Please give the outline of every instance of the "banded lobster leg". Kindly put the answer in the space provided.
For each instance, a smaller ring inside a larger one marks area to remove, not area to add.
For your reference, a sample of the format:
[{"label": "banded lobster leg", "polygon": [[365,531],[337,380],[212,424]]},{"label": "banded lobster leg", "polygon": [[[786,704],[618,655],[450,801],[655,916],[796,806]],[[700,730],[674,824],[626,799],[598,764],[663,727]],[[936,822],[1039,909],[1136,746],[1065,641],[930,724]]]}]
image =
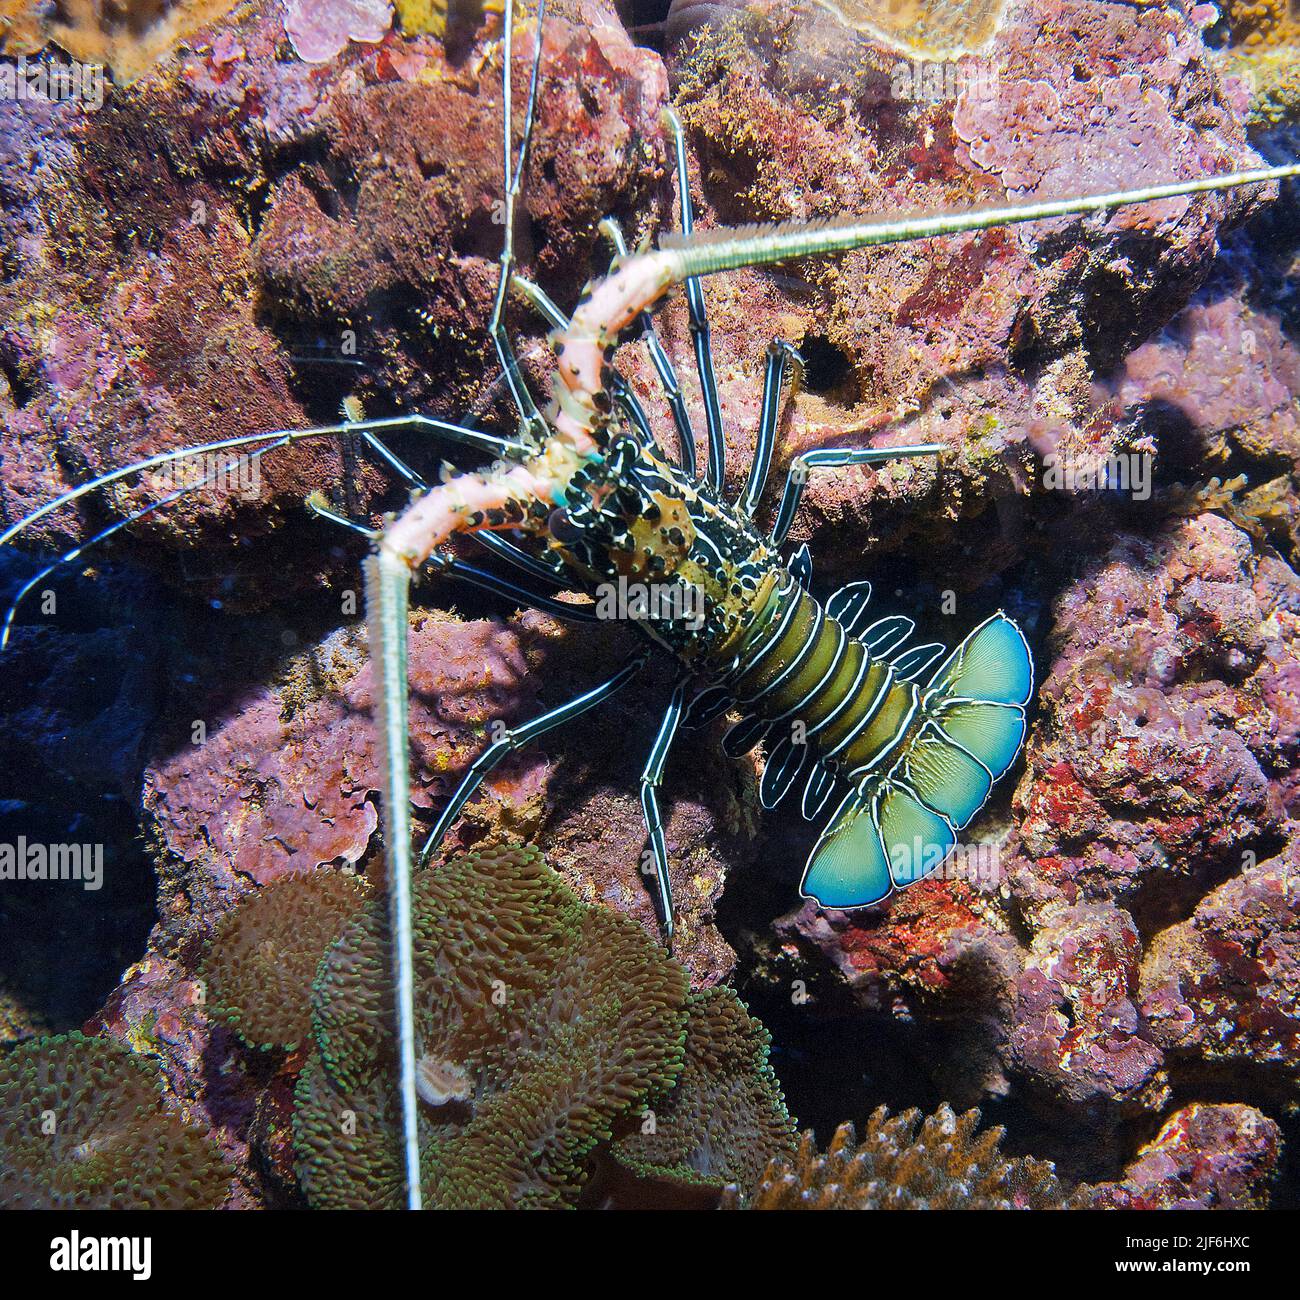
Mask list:
[{"label": "banded lobster leg", "polygon": [[[668,754],[680,723],[687,682],[683,678],[676,686],[641,777],[641,803],[648,836],[656,880],[657,903],[666,945],[671,948],[675,925],[668,859],[657,795]],[[469,565],[452,556],[438,554],[432,557],[438,571],[557,617],[583,621],[596,621],[596,616],[590,605],[573,605],[548,598]],[[375,541],[379,534],[310,500],[309,507],[322,517]],[[412,468],[386,448],[376,444],[388,463],[415,488],[428,487]],[[504,557],[545,567],[490,533],[474,534],[480,541],[500,543]],[[444,812],[446,823],[441,832],[436,829],[421,854],[423,862],[436,846],[457,814]],[[554,726],[568,720],[568,716],[555,719]],[[528,742],[520,737],[517,748]],[[461,796],[458,790],[451,803]],[[464,798],[472,796],[472,788]]]},{"label": "banded lobster leg", "polygon": [[591,689],[519,726],[506,731],[475,759],[438,819],[420,851],[418,862],[423,866],[433,855],[466,804],[489,774],[505,759],[554,729],[580,716],[608,699],[631,680],[645,666],[649,651],[639,650],[614,674]]},{"label": "banded lobster leg", "polygon": [[746,484],[738,501],[739,510],[746,516],[752,518],[766,485],[774,449],[781,402],[781,395],[788,366],[792,363],[802,366],[802,361],[796,349],[785,340],[776,339],[768,347],[760,416],[755,450]]},{"label": "banded lobster leg", "polygon": [[[609,383],[612,397],[636,427],[643,446],[649,447],[658,445],[640,402],[623,376],[616,371],[611,371]],[[564,332],[570,327],[570,319],[540,286],[524,277],[516,274],[512,278],[513,284],[555,331]],[[684,435],[678,425],[678,439],[683,455],[689,447],[691,458],[695,451],[689,433],[689,424]],[[621,244],[621,233],[611,219],[606,218],[602,225],[609,225],[617,233]],[[665,392],[671,402],[671,394],[666,387]],[[680,403],[680,388],[676,394]],[[671,364],[665,359],[671,372]]]},{"label": "banded lobster leg", "polygon": [[[651,313],[647,310],[640,314],[641,337],[645,343],[674,423],[679,451],[679,463],[689,478],[694,480],[698,474],[694,436],[682,391],[674,366],[656,330]],[[622,230],[614,218],[605,218],[600,227],[612,243],[617,259],[626,258],[629,254]]]},{"label": "banded lobster leg", "polygon": [[[557,617],[573,621],[594,622],[596,617],[591,601],[578,604],[563,602],[533,591],[487,570],[482,570],[446,552],[435,552],[430,558],[431,565],[440,573],[460,580],[496,595]],[[563,575],[508,541],[491,532],[479,532],[472,535],[478,543],[516,568],[551,584],[563,581]],[[419,492],[431,487],[414,469],[371,433],[365,440],[407,484]],[[308,497],[307,508],[318,516],[365,538],[372,543],[377,542],[382,533],[342,515],[323,503],[319,496]]]},{"label": "banded lobster leg", "polygon": [[[657,795],[668,755],[680,721],[687,682],[683,678],[675,689],[641,777],[641,804],[651,850],[656,883],[656,899],[666,945],[671,950],[675,925],[668,859]],[[438,571],[485,590],[559,618],[590,622],[597,621],[592,605],[571,605],[531,591],[449,555],[437,554],[430,558]],[[436,847],[477,785],[463,792],[458,790],[449,805],[422,852],[423,862]],[[375,542],[379,533],[343,516],[310,498],[307,506],[320,517]],[[427,486],[416,472],[380,443],[375,447],[398,473],[416,488]],[[489,533],[474,534],[481,542],[500,542],[506,559],[536,563],[530,556]],[[529,726],[536,726],[548,718],[555,718],[544,730],[577,716],[577,711],[561,717],[548,715]],[[522,728],[511,753],[543,733],[539,730],[526,737]],[[480,760],[495,766],[489,751]],[[590,707],[609,696],[601,695]]]},{"label": "banded lobster leg", "polygon": [[684,677],[676,685],[669,705],[663,717],[640,780],[640,797],[644,821],[647,829],[655,874],[661,923],[667,948],[671,952],[675,928],[674,912],[668,858],[657,792],[661,783],[668,755],[682,719],[687,681]]},{"label": "banded lobster leg", "polygon": [[792,525],[806,485],[809,471],[814,468],[840,468],[852,465],[877,463],[889,460],[942,454],[947,448],[942,444],[918,444],[907,446],[860,449],[827,449],[804,452],[794,458],[789,470],[773,527],[770,536],[773,545],[780,546],[786,538]]},{"label": "banded lobster leg", "polygon": [[[682,719],[686,680],[679,682],[662,720],[640,781],[640,796],[655,876],[658,910],[666,946],[671,951],[675,928],[674,911],[667,853],[657,794],[671,746]],[[681,392],[672,364],[656,333],[648,311],[642,315],[642,332],[675,422],[682,466],[693,479],[695,475],[694,441]],[[555,329],[562,331],[570,328],[570,320],[540,287],[522,276],[514,276],[514,284]],[[650,433],[633,392],[616,373],[612,387],[615,397],[646,434]],[[612,218],[601,223],[619,258],[627,256],[627,250],[621,229]]]},{"label": "banded lobster leg", "polygon": [[[686,294],[691,335],[704,406],[708,444],[708,457],[703,480],[706,487],[720,493],[725,476],[725,444],[711,346],[711,336],[702,285],[697,275],[689,274],[681,280]],[[694,215],[683,126],[675,111],[670,107],[664,110],[664,119],[672,136],[676,165],[681,221],[681,237],[688,240],[694,232]]]}]

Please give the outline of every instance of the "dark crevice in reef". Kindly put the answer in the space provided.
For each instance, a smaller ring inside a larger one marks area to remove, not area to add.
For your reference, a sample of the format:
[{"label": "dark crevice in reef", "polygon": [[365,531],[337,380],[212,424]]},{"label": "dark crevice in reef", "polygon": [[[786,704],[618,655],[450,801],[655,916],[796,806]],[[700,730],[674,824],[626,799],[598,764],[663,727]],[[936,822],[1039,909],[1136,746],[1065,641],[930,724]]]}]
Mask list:
[{"label": "dark crevice in reef", "polygon": [[789,1108],[801,1128],[812,1128],[824,1144],[839,1124],[849,1119],[860,1125],[881,1104],[896,1112],[913,1106],[928,1114],[945,1102],[959,1109],[978,1105],[986,1125],[1001,1125],[1008,1131],[1003,1148],[1011,1154],[1053,1160],[1064,1182],[1101,1181],[1122,1177],[1122,1168],[1159,1127],[1156,1116],[1129,1122],[1096,1114],[1091,1122],[1108,1127],[1111,1138],[1082,1150],[1072,1136],[1081,1118],[1074,1103],[1042,1097],[1030,1101],[1018,1090],[1009,1100],[995,1096],[957,1097],[936,1073],[936,1064],[984,1060],[992,1077],[999,1073],[997,1027],[977,1019],[927,1019],[925,1011],[885,1006],[872,1013],[844,1008],[845,994],[821,983],[808,984],[809,1002],[797,1003],[788,982],[741,979],[738,986],[742,997],[773,1035],[772,1061]]},{"label": "dark crevice in reef", "polygon": [[19,1035],[76,1028],[93,1015],[117,986],[125,970],[143,955],[156,918],[154,866],[139,844],[134,807],[122,799],[105,799],[71,813],[68,804],[32,803],[5,797],[0,804],[0,844],[50,853],[70,849],[101,872],[99,888],[85,888],[92,880],[6,880],[0,883],[0,1024]]},{"label": "dark crevice in reef", "polygon": [[665,48],[665,26],[671,5],[669,0],[618,0],[617,6],[621,17],[631,36],[637,44],[653,49],[662,54]]},{"label": "dark crevice in reef", "polygon": [[1269,1208],[1273,1210],[1300,1211],[1300,1112],[1280,1108],[1270,1116],[1279,1123],[1282,1135],[1282,1156]]},{"label": "dark crevice in reef", "polygon": [[0,344],[0,375],[7,384],[14,404],[20,410],[28,406],[35,394],[35,388],[26,378],[16,363],[15,359],[8,349]]},{"label": "dark crevice in reef", "polygon": [[804,364],[802,386],[806,391],[846,406],[853,406],[861,399],[851,359],[845,351],[823,335],[811,335],[804,338],[798,348]]},{"label": "dark crevice in reef", "polygon": [[1222,860],[1201,864],[1192,876],[1171,877],[1170,873],[1145,878],[1140,887],[1133,895],[1121,900],[1121,904],[1131,915],[1145,946],[1160,932],[1189,919],[1206,895],[1236,876],[1249,864],[1265,862],[1285,849],[1286,837],[1274,832],[1250,843],[1237,845]]},{"label": "dark crevice in reef", "polygon": [[1178,276],[1168,275],[1153,282],[1144,296],[1142,312],[1135,316],[1133,312],[1133,286],[1125,275],[1113,269],[1113,265],[1150,266],[1158,264],[1156,250],[1159,242],[1134,230],[1115,240],[1115,262],[1096,270],[1082,287],[1083,314],[1080,322],[1085,350],[1093,374],[1107,374],[1136,348],[1154,335],[1182,310],[1200,282],[1190,275]]},{"label": "dark crevice in reef", "polygon": [[[139,842],[137,816],[145,741],[159,701],[160,644],[167,619],[154,584],[131,578],[103,576],[98,583],[66,578],[48,585],[54,605],[44,605],[39,591],[23,606],[0,680],[0,843],[19,860],[66,879],[0,879],[0,1026],[8,1037],[75,1028],[92,1015],[118,984],[125,969],[142,956],[156,919],[154,867]],[[32,558],[8,551],[0,560],[0,601],[6,608],[18,582],[35,570]],[[146,611],[136,626],[130,623],[130,611]]]},{"label": "dark crevice in reef", "polygon": [[[1296,262],[1300,241],[1300,181],[1283,182],[1283,192],[1291,197],[1265,206],[1238,229],[1228,233],[1221,252],[1212,269],[1206,288],[1242,289],[1250,306],[1274,315],[1284,333],[1295,343],[1300,343],[1300,262]],[[1270,165],[1294,161],[1294,140],[1280,131],[1276,145],[1266,138],[1251,141]]]},{"label": "dark crevice in reef", "polygon": [[360,193],[360,183],[351,166],[335,154],[326,136],[321,134],[306,137],[276,156],[276,173],[271,178],[271,183],[291,176],[301,181],[313,196],[323,213],[333,221],[343,216],[355,217]]},{"label": "dark crevice in reef", "polygon": [[261,231],[270,208],[273,189],[270,179],[262,176],[257,184],[251,186],[245,191],[243,208],[245,221],[245,227],[251,242],[255,242]]},{"label": "dark crevice in reef", "polygon": [[[342,621],[338,590],[321,590],[255,616],[223,611],[201,596],[201,581],[176,591],[128,563],[107,559],[92,578],[75,574],[50,583],[55,610],[43,614],[39,592],[22,607],[0,680],[0,845],[86,846],[92,863],[102,854],[102,884],[86,890],[80,881],[0,881],[0,1027],[8,1038],[79,1027],[102,1006],[129,967],[143,956],[157,921],[155,862],[140,837],[139,812],[145,766],[193,744],[193,723],[201,718],[210,730],[237,708],[251,681],[274,681],[290,656],[322,639]],[[9,550],[0,556],[0,607],[34,568],[33,558]],[[358,567],[340,548],[339,562]],[[360,599],[359,572],[353,585]]]}]

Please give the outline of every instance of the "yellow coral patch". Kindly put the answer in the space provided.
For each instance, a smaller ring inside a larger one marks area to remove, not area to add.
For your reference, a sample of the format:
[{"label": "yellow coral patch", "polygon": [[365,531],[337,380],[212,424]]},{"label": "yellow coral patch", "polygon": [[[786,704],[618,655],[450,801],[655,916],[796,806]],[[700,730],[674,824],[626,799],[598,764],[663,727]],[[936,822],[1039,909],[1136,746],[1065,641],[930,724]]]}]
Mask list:
[{"label": "yellow coral patch", "polygon": [[426,34],[440,37],[444,35],[447,21],[448,0],[395,0],[395,6],[401,29],[410,34]]},{"label": "yellow coral patch", "polygon": [[0,0],[0,52],[10,57],[35,53],[52,41],[79,62],[109,67],[117,84],[126,85],[149,72],[158,61],[178,43],[229,13],[238,0],[122,0],[108,6],[100,0],[65,0],[51,18],[40,0]]},{"label": "yellow coral patch", "polygon": [[1256,46],[1283,46],[1300,42],[1300,19],[1292,12],[1290,0],[1235,0],[1225,6],[1225,12],[1235,45]]},{"label": "yellow coral patch", "polygon": [[0,0],[0,53],[8,57],[17,57],[37,52],[47,41],[39,6],[32,0]]},{"label": "yellow coral patch", "polygon": [[988,44],[998,29],[1007,6],[1006,0],[815,0],[821,7],[831,12],[847,26],[871,34],[905,52],[937,58],[952,58],[978,51]]}]

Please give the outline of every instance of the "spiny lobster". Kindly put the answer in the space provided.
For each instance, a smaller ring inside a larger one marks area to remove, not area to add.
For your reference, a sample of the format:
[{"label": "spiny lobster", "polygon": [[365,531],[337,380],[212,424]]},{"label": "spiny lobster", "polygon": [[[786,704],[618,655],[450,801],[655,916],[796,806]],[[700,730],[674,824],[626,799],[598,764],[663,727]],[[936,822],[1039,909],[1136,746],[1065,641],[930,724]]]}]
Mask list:
[{"label": "spiny lobster", "polygon": [[[691,589],[703,616],[687,622],[668,613],[635,621],[647,643],[616,673],[577,698],[507,731],[473,762],[425,842],[418,861],[427,861],[484,778],[506,756],[606,700],[635,676],[656,647],[673,655],[681,670],[640,780],[664,935],[671,943],[673,920],[667,853],[657,794],[672,741],[686,719],[701,724],[732,708],[743,713],[722,742],[731,755],[770,741],[759,797],[770,809],[802,780],[802,815],[813,820],[839,795],[805,868],[801,892],[827,907],[870,905],[939,867],[1020,751],[1034,682],[1030,651],[1016,623],[999,611],[948,654],[935,643],[903,649],[914,627],[905,617],[868,620],[869,583],[853,582],[822,603],[809,594],[811,563],[805,547],[787,562],[781,553],[810,470],[940,454],[940,444],[814,451],[793,458],[772,528],[764,534],[753,521],[771,466],[783,380],[797,356],[788,344],[775,342],[768,352],[756,454],[738,500],[723,496],[724,444],[701,277],[740,268],[1111,208],[1296,176],[1293,164],[1107,194],[948,213],[694,234],[683,127],[669,109],[683,230],[651,250],[629,253],[616,226],[604,223],[617,254],[607,275],[587,284],[571,317],[514,270],[514,224],[537,101],[546,0],[539,1],[523,138],[514,154],[510,98],[515,6],[503,11],[505,232],[490,330],[521,423],[514,439],[417,415],[251,435],[157,455],[93,479],[41,507],[0,535],[8,543],[37,520],[105,485],[187,455],[235,450],[254,459],[303,438],[357,435],[414,487],[409,507],[381,531],[342,517],[317,496],[307,502],[316,513],[372,540],[366,571],[371,654],[378,667],[385,849],[391,904],[407,1204],[421,1206],[411,934],[412,825],[409,798],[407,636],[410,581],[424,565],[565,618],[594,619],[593,606],[553,599],[466,563],[442,549],[455,533],[473,533],[492,551],[531,577],[587,591],[618,580]],[[671,363],[654,329],[649,310],[676,284],[685,288],[707,428],[708,463],[697,472],[693,433]],[[527,388],[504,325],[512,285],[552,322],[556,367],[552,404],[542,413]],[[419,428],[499,457],[489,469],[429,485],[378,440],[385,431]],[[678,443],[675,457],[660,447],[632,389],[612,365],[620,335],[639,325],[671,406]],[[10,608],[0,645],[7,641],[19,601],[58,566],[178,495],[180,490],[103,530],[26,582]]]}]

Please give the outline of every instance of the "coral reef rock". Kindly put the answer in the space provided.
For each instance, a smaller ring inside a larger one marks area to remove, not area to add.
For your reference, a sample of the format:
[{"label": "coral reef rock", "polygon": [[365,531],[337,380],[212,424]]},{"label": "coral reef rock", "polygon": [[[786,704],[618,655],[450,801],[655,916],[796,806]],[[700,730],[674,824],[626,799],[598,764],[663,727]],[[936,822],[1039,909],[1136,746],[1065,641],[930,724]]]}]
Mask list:
[{"label": "coral reef rock", "polygon": [[1185,1060],[1188,1073],[1229,1062],[1239,1080],[1254,1076],[1263,1081],[1274,1075],[1293,1104],[1295,1071],[1300,1061],[1300,878],[1299,847],[1294,840],[1283,855],[1244,870],[1200,900],[1192,916],[1157,935],[1142,964],[1141,1008],[1155,1041],[1172,1055]]},{"label": "coral reef rock", "polygon": [[1085,1189],[1089,1204],[1102,1208],[1147,1209],[1265,1209],[1280,1156],[1279,1126],[1252,1107],[1236,1104],[1194,1104],[1176,1112],[1128,1168],[1122,1182]]},{"label": "coral reef rock", "polygon": [[[451,418],[485,411],[496,361],[484,328],[491,311],[502,232],[492,213],[502,198],[500,48],[485,42],[453,53],[430,35],[352,44],[324,65],[283,58],[285,9],[277,0],[242,7],[214,39],[180,51],[157,72],[87,113],[73,102],[0,102],[0,167],[7,184],[0,239],[11,255],[0,292],[1,509],[13,520],[66,487],[135,460],[201,442],[337,420],[340,400],[354,394],[380,414],[415,409]],[[635,232],[655,211],[667,83],[661,60],[635,46],[599,0],[557,0],[547,25],[542,96],[517,247],[525,267],[563,304],[574,301],[599,240],[595,222],[612,212]],[[132,552],[173,581],[184,550],[189,578],[229,605],[266,603],[318,585],[338,561],[301,504],[315,488],[349,482],[349,513],[380,513],[401,498],[376,466],[331,439],[299,442],[253,463],[229,466],[205,488],[131,526]],[[30,541],[62,548],[167,497],[176,475],[161,471],[120,482],[79,509],[58,512],[32,531]],[[540,343],[541,322],[521,311],[524,357],[551,359]],[[433,476],[446,449],[422,437],[406,449]],[[516,58],[527,59],[533,35],[523,23]],[[520,121],[528,78],[515,75]]]},{"label": "coral reef rock", "polygon": [[[907,547],[919,532],[947,541],[953,519],[1022,493],[1037,469],[1031,430],[1051,423],[1061,453],[1103,454],[1124,444],[1126,429],[1092,404],[1092,382],[1180,308],[1204,276],[1221,226],[1250,210],[1259,196],[1244,193],[1206,203],[1180,199],[1091,218],[1004,229],[722,277],[706,285],[719,361],[719,384],[737,474],[752,456],[763,339],[783,336],[801,347],[808,363],[802,392],[785,426],[782,455],[877,432],[906,443],[944,442],[942,484],[929,464],[812,477],[793,540],[854,537],[853,546]],[[1156,176],[1206,174],[1256,162],[1195,21],[1174,8],[1069,0],[1034,0],[1011,7],[984,46],[946,65],[849,26],[816,5],[754,0],[750,4],[684,6],[675,19],[674,85],[699,166],[693,177],[703,224],[810,220],[1086,193],[1144,183]],[[938,45],[954,6],[921,4],[907,10],[915,33],[932,26]],[[679,346],[688,340],[683,310],[670,303],[662,333]]]},{"label": "coral reef rock", "polygon": [[[171,942],[195,922],[210,927],[248,885],[328,864],[364,867],[376,849],[380,776],[373,720],[373,672],[362,630],[347,627],[264,672],[267,685],[229,690],[229,658],[217,657],[215,682],[177,682],[175,700],[180,714],[146,773],[144,805],[159,852],[162,915]],[[653,680],[499,767],[489,777],[448,839],[447,850],[522,838],[537,841],[584,899],[632,913],[651,934],[659,931],[652,897],[641,870],[645,834],[636,793],[644,753],[629,753],[630,735],[649,753],[660,708],[672,689],[659,672]],[[413,612],[410,625],[412,803],[426,825],[453,791],[495,724],[514,725],[590,687],[606,663],[612,672],[627,645],[625,629],[571,633],[542,616],[468,621],[434,610]],[[663,801],[678,911],[677,951],[698,984],[715,984],[730,971],[735,956],[716,929],[714,910],[729,869],[747,856],[753,795],[739,763],[691,762],[691,750],[716,744],[713,731],[688,740],[673,759]],[[200,743],[193,743],[194,716],[207,720]]]}]

